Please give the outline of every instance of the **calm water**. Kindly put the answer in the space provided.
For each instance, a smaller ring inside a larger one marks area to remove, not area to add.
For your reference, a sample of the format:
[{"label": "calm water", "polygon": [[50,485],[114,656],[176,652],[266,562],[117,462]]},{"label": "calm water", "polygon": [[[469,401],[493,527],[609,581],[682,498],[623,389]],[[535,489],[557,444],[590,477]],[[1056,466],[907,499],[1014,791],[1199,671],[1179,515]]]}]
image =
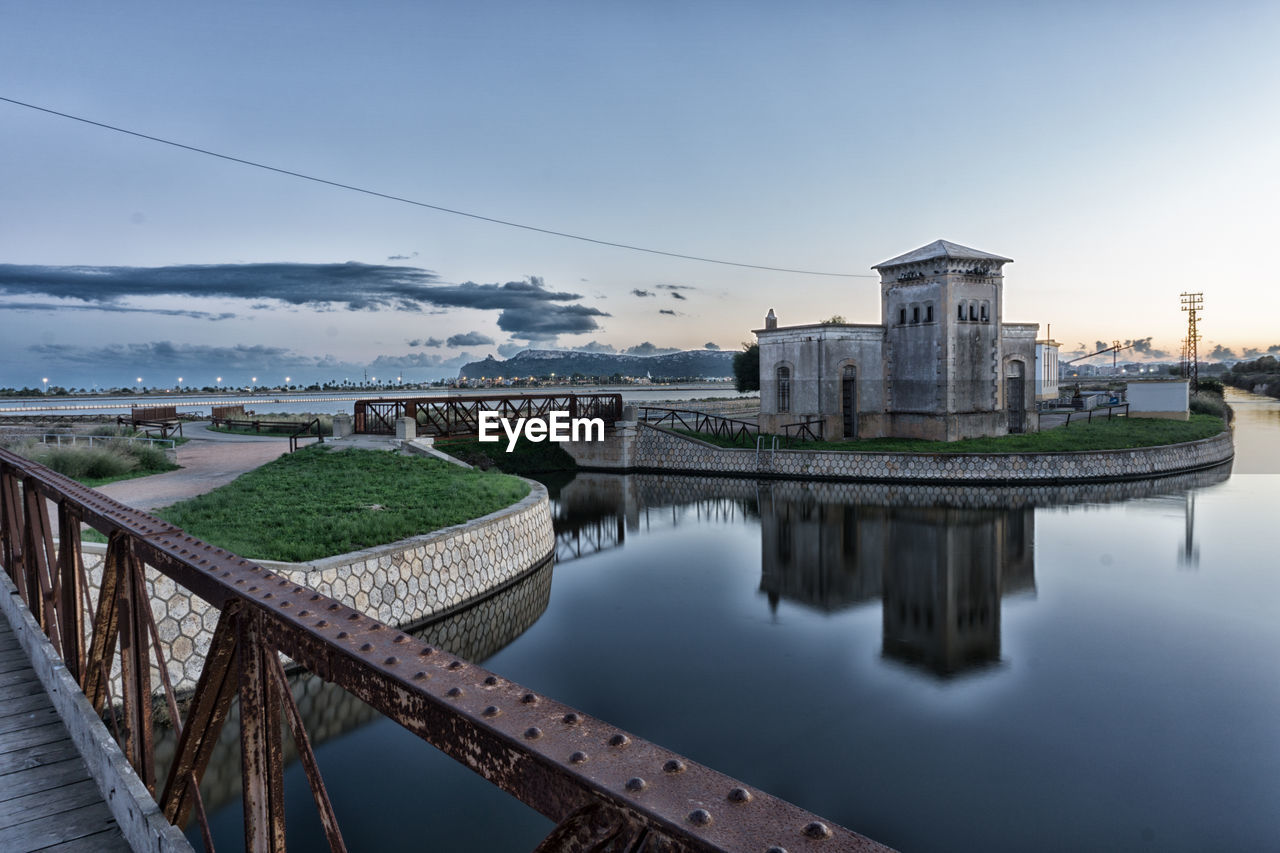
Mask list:
[{"label": "calm water", "polygon": [[[487,667],[902,850],[991,849],[1280,850],[1274,815],[1280,796],[1280,565],[1272,526],[1280,501],[1280,403],[1236,395],[1238,457],[1234,468],[1152,483],[1082,489],[928,493],[917,489],[581,474],[558,490],[559,561],[467,623],[429,628]],[[531,850],[551,824],[396,726],[365,714],[347,696],[299,681],[319,741],[318,755],[351,850]],[[289,769],[290,844],[319,850],[324,842],[297,765]],[[212,791],[221,851],[241,844],[238,792]]]},{"label": "calm water", "polygon": [[248,410],[260,413],[307,413],[328,414],[353,412],[353,402],[362,399],[435,396],[468,397],[528,393],[621,393],[626,401],[641,405],[658,401],[739,396],[730,382],[709,384],[638,386],[562,386],[534,389],[434,389],[397,392],[392,390],[370,391],[235,394],[215,395],[193,393],[185,394],[101,397],[0,398],[0,415],[24,415],[125,414],[134,406],[175,405],[180,413],[197,413],[208,416],[211,406],[242,405]]}]

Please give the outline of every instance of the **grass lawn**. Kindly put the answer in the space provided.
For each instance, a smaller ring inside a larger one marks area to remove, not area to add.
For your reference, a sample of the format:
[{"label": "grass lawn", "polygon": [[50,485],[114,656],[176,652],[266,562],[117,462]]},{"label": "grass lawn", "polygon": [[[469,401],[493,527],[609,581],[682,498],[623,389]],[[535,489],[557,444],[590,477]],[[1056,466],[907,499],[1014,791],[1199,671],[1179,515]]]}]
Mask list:
[{"label": "grass lawn", "polygon": [[[1149,418],[1116,418],[1073,424],[1040,432],[947,442],[892,438],[790,443],[787,449],[856,451],[865,452],[968,453],[1054,452],[1122,449],[1180,443],[1211,437],[1224,429],[1223,419],[1209,415],[1192,414],[1188,422]],[[701,434],[685,433],[691,436],[723,447],[742,447],[728,440]]]},{"label": "grass lawn", "polygon": [[528,484],[504,474],[468,470],[439,460],[371,450],[330,451],[319,444],[282,457],[245,474],[218,490],[157,511],[155,515],[179,526],[192,535],[245,557],[296,562],[316,559],[400,540],[473,519],[506,507],[528,495]]}]

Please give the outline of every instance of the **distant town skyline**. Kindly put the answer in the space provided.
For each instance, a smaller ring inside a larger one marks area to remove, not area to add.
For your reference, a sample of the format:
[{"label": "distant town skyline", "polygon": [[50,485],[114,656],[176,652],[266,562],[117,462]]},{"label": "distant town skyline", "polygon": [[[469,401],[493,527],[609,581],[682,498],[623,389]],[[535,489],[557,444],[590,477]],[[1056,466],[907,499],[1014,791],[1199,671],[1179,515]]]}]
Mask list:
[{"label": "distant town skyline", "polygon": [[1116,340],[1138,342],[1136,359],[1177,360],[1184,323],[1179,293],[1204,291],[1202,359],[1280,353],[1280,297],[1262,260],[1275,237],[1280,87],[1280,8],[1271,2],[1086,4],[977,3],[654,5],[372,3],[365,5],[230,2],[214,8],[0,3],[0,96],[248,160],[438,206],[610,242],[746,264],[846,274],[826,277],[712,264],[603,246],[446,214],[235,164],[0,101],[0,386],[126,384],[140,374],[332,377],[368,370],[425,379],[454,374],[463,362],[535,348],[738,349],[772,307],[786,325],[841,315],[858,324],[880,322],[875,263],[940,238],[1006,256],[1005,320],[1038,323],[1071,353]]}]

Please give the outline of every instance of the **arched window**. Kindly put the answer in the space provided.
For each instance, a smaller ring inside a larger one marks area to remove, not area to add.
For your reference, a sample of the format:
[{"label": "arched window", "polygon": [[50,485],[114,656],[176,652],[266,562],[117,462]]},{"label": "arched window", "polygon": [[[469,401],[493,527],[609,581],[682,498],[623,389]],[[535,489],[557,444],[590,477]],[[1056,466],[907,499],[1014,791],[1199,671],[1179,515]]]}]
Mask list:
[{"label": "arched window", "polygon": [[900,307],[899,314],[899,324],[901,325],[906,323],[906,307]]},{"label": "arched window", "polygon": [[988,309],[989,302],[984,301],[981,306],[981,322],[987,322],[989,318]]},{"label": "arched window", "polygon": [[973,303],[969,303],[969,315],[968,319],[971,321],[977,321],[977,306]]},{"label": "arched window", "polygon": [[777,411],[780,413],[785,413],[790,411],[791,399],[791,372],[788,366],[779,366],[776,371],[777,397]]},{"label": "arched window", "polygon": [[932,303],[926,304],[926,309],[925,322],[933,322],[933,307]]},{"label": "arched window", "polygon": [[962,301],[958,306],[958,313],[957,318],[960,322],[965,320],[965,305]]},{"label": "arched window", "polygon": [[912,305],[912,318],[911,322],[914,324],[920,322],[920,309],[918,305]]}]

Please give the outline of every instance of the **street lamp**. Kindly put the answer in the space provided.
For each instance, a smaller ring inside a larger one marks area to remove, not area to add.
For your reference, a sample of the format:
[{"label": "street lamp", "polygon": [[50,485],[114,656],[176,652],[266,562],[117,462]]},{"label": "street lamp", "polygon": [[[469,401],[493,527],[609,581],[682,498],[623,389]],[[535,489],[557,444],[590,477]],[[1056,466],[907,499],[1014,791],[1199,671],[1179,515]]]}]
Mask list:
[{"label": "street lamp", "polygon": [[42,378],[43,386],[43,394],[47,395],[47,389],[48,377]]}]

